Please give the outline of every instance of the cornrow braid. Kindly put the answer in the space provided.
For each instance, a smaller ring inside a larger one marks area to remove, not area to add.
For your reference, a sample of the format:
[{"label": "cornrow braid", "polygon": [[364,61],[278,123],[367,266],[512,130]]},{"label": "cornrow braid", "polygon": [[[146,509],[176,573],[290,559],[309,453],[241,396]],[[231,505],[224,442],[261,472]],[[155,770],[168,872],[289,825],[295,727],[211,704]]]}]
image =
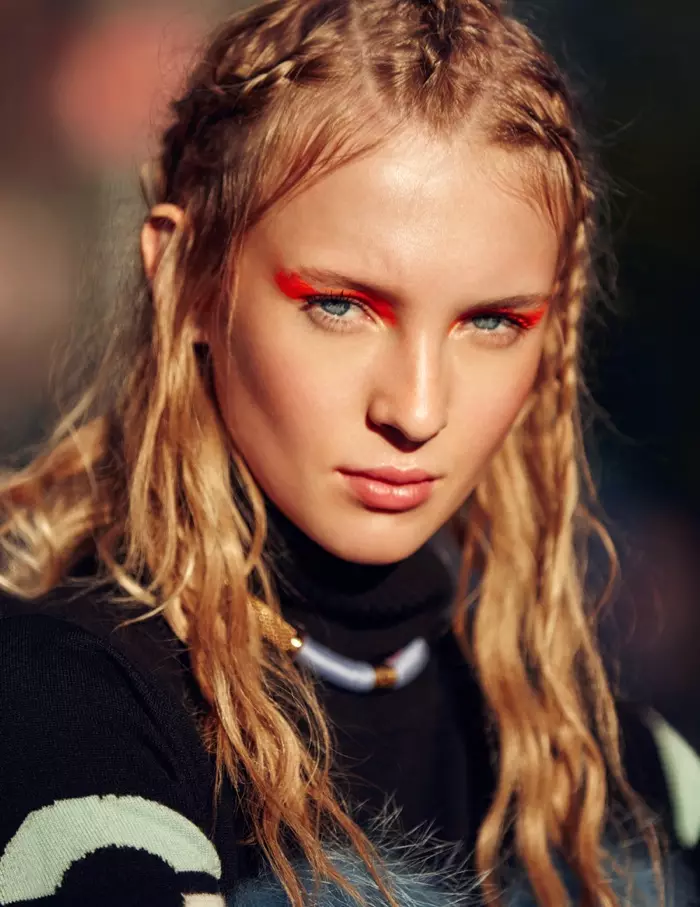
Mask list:
[{"label": "cornrow braid", "polygon": [[458,51],[460,40],[464,40],[470,31],[472,38],[481,41],[486,40],[488,32],[484,22],[465,23],[465,11],[462,5],[446,0],[417,0],[416,5],[419,11],[421,25],[423,29],[421,45],[421,65],[427,85],[437,76],[441,67],[449,65],[453,55]]},{"label": "cornrow braid", "polygon": [[[192,73],[187,93],[172,104],[173,123],[164,135],[161,157],[162,168],[166,178],[164,190],[169,200],[177,197],[177,175],[186,154],[205,155],[212,131],[219,124],[228,125],[241,131],[249,127],[284,88],[321,84],[330,77],[334,55],[341,52],[338,34],[347,24],[349,9],[347,3],[326,0],[306,5],[273,0],[240,16],[224,27],[215,38],[208,55]],[[214,147],[214,157],[219,153],[219,147]]]}]

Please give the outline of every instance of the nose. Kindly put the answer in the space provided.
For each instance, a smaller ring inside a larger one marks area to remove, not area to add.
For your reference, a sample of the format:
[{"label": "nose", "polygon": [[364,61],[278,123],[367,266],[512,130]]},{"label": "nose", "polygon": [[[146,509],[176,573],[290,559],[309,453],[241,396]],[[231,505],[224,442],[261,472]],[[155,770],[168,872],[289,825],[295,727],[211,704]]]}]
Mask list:
[{"label": "nose", "polygon": [[376,428],[394,435],[398,434],[403,441],[415,446],[424,444],[440,433],[447,425],[448,395],[446,370],[447,366],[440,342],[426,335],[411,341],[407,340],[397,344],[391,355],[385,358],[369,404],[368,413],[369,422]]}]

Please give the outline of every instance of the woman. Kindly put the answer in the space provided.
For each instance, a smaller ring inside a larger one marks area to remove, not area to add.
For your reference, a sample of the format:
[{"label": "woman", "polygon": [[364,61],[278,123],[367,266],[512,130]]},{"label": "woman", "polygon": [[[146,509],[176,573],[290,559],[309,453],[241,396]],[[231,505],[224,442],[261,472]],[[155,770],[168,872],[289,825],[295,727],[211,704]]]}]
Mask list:
[{"label": "woman", "polygon": [[[137,318],[124,314],[125,338],[44,454],[2,487],[5,616],[0,634],[3,811],[0,903],[182,904],[233,893],[235,903],[269,903],[275,891],[299,907],[318,881],[322,899],[373,891],[381,903],[433,902],[444,876],[405,883],[375,851],[365,833],[387,803],[398,810],[391,841],[427,828],[479,874],[473,888],[487,901],[503,890],[509,865],[518,864],[537,904],[558,907],[579,891],[582,903],[621,904],[603,841],[616,845],[615,867],[632,883],[612,809],[642,818],[621,771],[616,715],[591,630],[581,579],[583,545],[596,526],[581,501],[577,352],[589,278],[594,201],[561,75],[527,30],[487,0],[274,0],[234,18],[218,34],[196,68],[147,181],[150,209],[142,235],[144,287]],[[463,549],[459,590],[451,582],[458,543]]]}]

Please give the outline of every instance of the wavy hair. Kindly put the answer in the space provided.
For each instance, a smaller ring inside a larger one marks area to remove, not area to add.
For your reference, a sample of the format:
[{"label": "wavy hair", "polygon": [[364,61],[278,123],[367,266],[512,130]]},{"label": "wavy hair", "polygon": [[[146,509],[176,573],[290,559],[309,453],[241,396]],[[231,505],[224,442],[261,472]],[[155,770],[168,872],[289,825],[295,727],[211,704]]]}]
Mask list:
[{"label": "wavy hair", "polygon": [[[253,590],[276,609],[274,588],[262,557],[266,532],[264,499],[223,427],[196,327],[208,318],[227,328],[239,254],[247,232],[272,206],[408,123],[448,136],[468,124],[484,141],[510,152],[538,201],[549,208],[561,234],[561,255],[542,362],[532,396],[466,506],[460,529],[464,547],[463,592],[455,608],[454,628],[478,674],[493,720],[499,760],[498,791],[478,837],[477,864],[488,899],[499,895],[497,867],[508,841],[512,841],[542,907],[563,907],[568,897],[552,857],[560,851],[578,876],[585,904],[616,905],[602,850],[610,777],[636,809],[621,768],[615,710],[596,645],[583,580],[585,543],[600,528],[583,504],[587,483],[580,428],[580,326],[589,291],[595,203],[563,77],[535,38],[494,0],[270,0],[227,21],[204,52],[174,113],[148,181],[148,204],[174,203],[184,210],[150,287],[143,278],[137,316],[93,384],[55,431],[44,454],[0,484],[0,542],[4,551],[0,587],[27,598],[44,594],[60,582],[83,551],[95,548],[104,571],[147,616],[162,613],[190,649],[194,674],[209,706],[201,734],[217,755],[218,778],[243,786],[254,836],[295,907],[301,907],[305,894],[291,862],[301,852],[318,877],[338,878],[322,842],[338,836],[351,843],[381,883],[381,866],[332,789],[329,732],[313,692],[285,655],[264,642],[252,602]],[[474,621],[467,626],[467,590],[478,583]],[[114,387],[115,361],[129,362],[125,380]]]}]

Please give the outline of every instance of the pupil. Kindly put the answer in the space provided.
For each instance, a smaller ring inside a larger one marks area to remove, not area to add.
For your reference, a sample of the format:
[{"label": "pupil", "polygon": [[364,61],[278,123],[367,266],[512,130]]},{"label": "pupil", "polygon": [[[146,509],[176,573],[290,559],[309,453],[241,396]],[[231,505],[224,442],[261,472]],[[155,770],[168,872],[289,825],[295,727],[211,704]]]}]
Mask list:
[{"label": "pupil", "polygon": [[350,303],[345,300],[337,300],[329,299],[321,303],[321,307],[329,314],[336,316],[341,316],[347,313],[350,308]]},{"label": "pupil", "polygon": [[500,316],[481,315],[475,317],[473,320],[474,325],[481,330],[490,331],[494,331],[500,326],[501,322]]}]

